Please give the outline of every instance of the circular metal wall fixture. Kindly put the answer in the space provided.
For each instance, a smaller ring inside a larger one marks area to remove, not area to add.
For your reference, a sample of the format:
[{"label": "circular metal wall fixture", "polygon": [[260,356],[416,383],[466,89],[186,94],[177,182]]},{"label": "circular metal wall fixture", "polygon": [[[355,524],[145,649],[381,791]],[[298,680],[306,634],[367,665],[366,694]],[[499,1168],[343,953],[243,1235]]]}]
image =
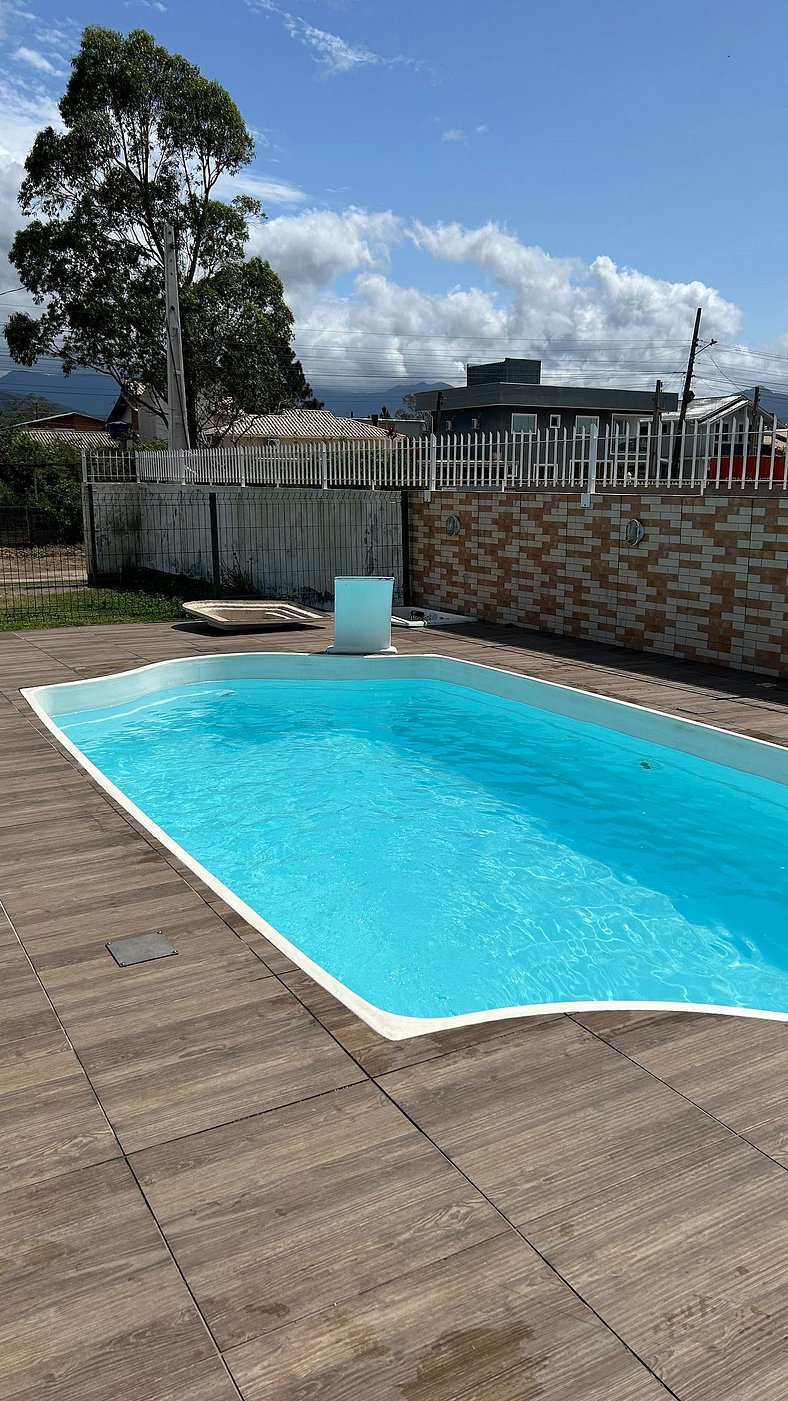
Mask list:
[{"label": "circular metal wall fixture", "polygon": [[641,521],[633,518],[627,521],[624,532],[625,538],[628,543],[632,545],[638,545],[643,539],[645,535],[645,529]]},{"label": "circular metal wall fixture", "polygon": [[457,536],[460,532],[460,521],[458,515],[452,514],[447,517],[445,523],[445,529],[448,536],[453,537]]}]

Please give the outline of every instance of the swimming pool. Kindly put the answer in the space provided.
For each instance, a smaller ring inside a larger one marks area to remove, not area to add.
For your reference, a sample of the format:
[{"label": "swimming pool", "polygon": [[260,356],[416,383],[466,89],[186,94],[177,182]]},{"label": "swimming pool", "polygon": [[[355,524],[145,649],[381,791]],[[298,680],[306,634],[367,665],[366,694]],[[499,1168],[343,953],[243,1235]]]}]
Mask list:
[{"label": "swimming pool", "polygon": [[788,1020],[788,939],[784,930],[788,881],[788,752],[775,746],[556,685],[444,657],[342,657],[247,654],[160,663],[115,677],[36,688],[22,693],[67,748],[120,802],[278,947],[381,1033],[393,1038],[500,1017],[605,1006],[724,1011]]}]

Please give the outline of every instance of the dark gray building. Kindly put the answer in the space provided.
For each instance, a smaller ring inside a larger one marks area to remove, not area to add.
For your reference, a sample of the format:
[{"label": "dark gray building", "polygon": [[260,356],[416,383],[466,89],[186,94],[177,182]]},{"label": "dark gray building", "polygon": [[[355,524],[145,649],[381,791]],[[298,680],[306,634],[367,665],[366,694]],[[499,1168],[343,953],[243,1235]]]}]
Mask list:
[{"label": "dark gray building", "polygon": [[[623,432],[637,433],[639,424],[650,420],[654,410],[654,391],[547,385],[541,383],[541,361],[508,358],[492,364],[467,365],[467,386],[444,389],[438,414],[438,391],[427,391],[414,394],[417,409],[433,413],[433,427],[439,436],[447,434],[534,432],[588,430],[595,423],[602,434],[611,423]],[[678,395],[662,393],[662,408],[666,413],[678,408]]]}]

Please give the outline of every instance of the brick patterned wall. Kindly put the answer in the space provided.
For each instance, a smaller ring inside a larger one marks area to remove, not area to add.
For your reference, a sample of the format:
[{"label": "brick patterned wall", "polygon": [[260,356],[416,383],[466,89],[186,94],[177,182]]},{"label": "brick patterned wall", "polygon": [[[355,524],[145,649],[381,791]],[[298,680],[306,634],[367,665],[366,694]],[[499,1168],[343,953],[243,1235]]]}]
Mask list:
[{"label": "brick patterned wall", "polygon": [[[410,508],[411,587],[413,603],[471,613],[484,620],[506,623],[788,677],[788,496],[763,498],[726,494],[686,497],[658,493],[597,496],[591,508],[581,506],[577,493],[482,495],[463,492],[438,492],[428,501],[412,492]],[[640,545],[629,545],[623,531],[631,518],[640,520],[646,531]],[[445,522],[451,514],[460,518],[460,533],[450,537]]]}]

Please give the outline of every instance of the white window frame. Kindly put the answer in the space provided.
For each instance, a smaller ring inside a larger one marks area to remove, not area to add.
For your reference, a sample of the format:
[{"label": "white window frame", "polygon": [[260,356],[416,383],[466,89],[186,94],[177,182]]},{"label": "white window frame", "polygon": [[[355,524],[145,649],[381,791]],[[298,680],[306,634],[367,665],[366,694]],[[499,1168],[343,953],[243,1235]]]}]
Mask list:
[{"label": "white window frame", "polygon": [[[537,432],[537,417],[536,413],[517,413],[513,412],[511,416],[511,431],[513,435],[518,434],[526,436],[534,436]],[[515,427],[515,420],[525,418],[532,420],[532,427],[528,428]]]},{"label": "white window frame", "polygon": [[[591,428],[595,426],[598,431],[599,425],[599,415],[576,415],[575,419],[574,428],[575,434],[589,433]],[[585,421],[585,427],[581,427],[579,422],[581,419]]]},{"label": "white window frame", "polygon": [[549,426],[550,430],[560,430],[561,426],[561,414],[557,412],[551,412],[549,418]]}]

